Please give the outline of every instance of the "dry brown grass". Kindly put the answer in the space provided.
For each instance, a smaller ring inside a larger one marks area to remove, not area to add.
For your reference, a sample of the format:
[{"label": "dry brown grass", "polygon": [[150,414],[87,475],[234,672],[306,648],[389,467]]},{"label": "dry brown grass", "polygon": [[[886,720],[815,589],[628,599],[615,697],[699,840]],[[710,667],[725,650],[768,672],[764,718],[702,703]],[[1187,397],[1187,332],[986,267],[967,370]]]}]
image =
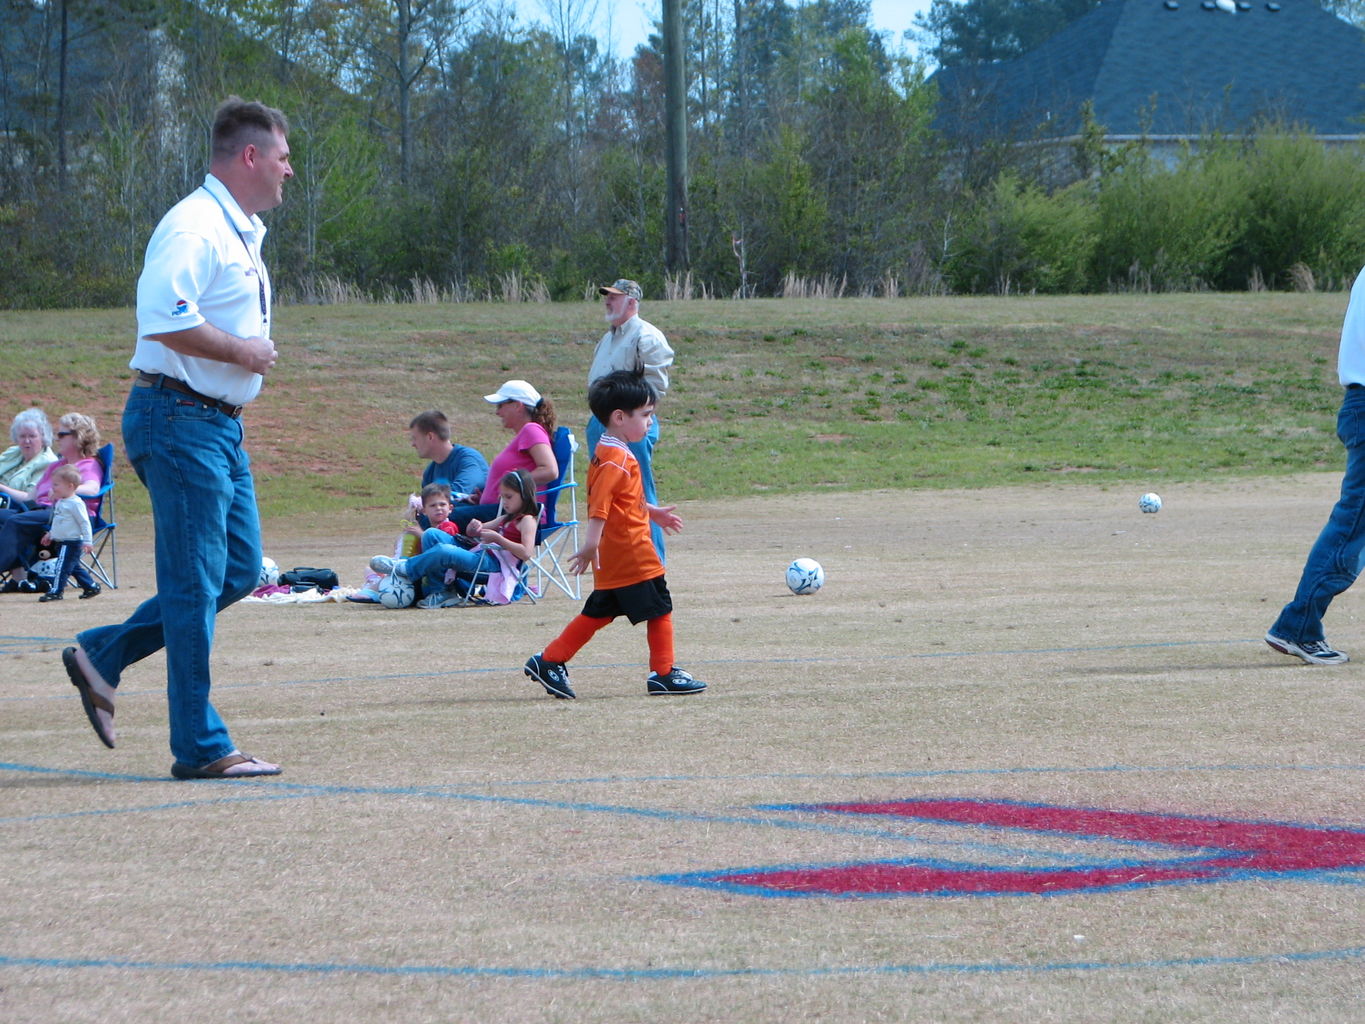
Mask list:
[{"label": "dry brown grass", "polygon": [[[1169,488],[1159,516],[1139,515],[1136,492],[1071,486],[686,504],[687,530],[669,549],[681,664],[713,685],[699,697],[656,701],[643,694],[643,632],[614,624],[572,666],[580,701],[550,701],[518,669],[576,610],[563,597],[501,609],[390,612],[358,606],[234,607],[219,619],[216,698],[241,746],[287,766],[279,780],[225,784],[169,781],[161,658],[130,669],[121,692],[119,749],[107,752],[92,737],[56,654],[82,626],[124,615],[148,592],[149,544],[141,521],[122,527],[126,587],[92,602],[1,599],[0,1019],[11,1022],[224,1020],[243,1021],[1347,1021],[1361,985],[1361,876],[1262,879],[1041,898],[770,899],[653,881],[661,873],[912,856],[965,860],[1084,849],[1072,840],[920,825],[875,828],[765,809],[765,804],[962,796],[1361,827],[1361,667],[1310,669],[1270,652],[1258,639],[1288,593],[1337,483],[1327,476]],[[367,557],[391,543],[389,513],[267,524],[267,551],[282,564],[332,565],[354,583]],[[822,560],[829,583],[810,599],[787,594],[780,572],[798,553]],[[1330,637],[1365,656],[1360,596],[1347,593],[1332,611]]]}]

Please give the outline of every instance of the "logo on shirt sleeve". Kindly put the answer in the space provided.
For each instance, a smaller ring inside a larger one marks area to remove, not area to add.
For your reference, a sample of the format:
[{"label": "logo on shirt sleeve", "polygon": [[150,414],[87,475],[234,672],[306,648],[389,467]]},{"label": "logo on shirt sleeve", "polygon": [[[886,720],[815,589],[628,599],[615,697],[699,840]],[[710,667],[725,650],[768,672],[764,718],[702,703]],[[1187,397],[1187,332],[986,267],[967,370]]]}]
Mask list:
[{"label": "logo on shirt sleeve", "polygon": [[187,315],[190,311],[190,307],[187,301],[179,298],[176,302],[170,314],[173,318]]}]

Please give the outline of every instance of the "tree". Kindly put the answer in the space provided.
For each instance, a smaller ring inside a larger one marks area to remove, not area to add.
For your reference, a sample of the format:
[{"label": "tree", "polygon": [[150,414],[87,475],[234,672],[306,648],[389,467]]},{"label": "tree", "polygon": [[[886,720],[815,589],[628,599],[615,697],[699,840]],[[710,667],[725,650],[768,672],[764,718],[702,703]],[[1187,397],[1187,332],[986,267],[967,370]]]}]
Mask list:
[{"label": "tree", "polygon": [[407,184],[411,177],[415,148],[413,101],[421,80],[442,50],[461,27],[466,11],[453,0],[363,0],[349,8],[354,46],[364,57],[364,71],[378,87],[391,94],[398,124],[400,183]]},{"label": "tree", "polygon": [[1012,59],[1034,49],[1072,21],[1098,6],[1101,0],[933,0],[928,12],[915,20],[936,41],[932,56],[941,66],[947,66]]}]

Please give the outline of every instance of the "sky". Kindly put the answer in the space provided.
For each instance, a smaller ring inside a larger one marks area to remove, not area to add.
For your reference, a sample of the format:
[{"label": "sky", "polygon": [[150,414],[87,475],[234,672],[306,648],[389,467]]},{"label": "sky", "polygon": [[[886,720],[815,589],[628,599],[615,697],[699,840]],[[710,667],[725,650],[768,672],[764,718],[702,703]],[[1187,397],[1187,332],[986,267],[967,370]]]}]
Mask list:
[{"label": "sky", "polygon": [[[615,38],[616,52],[623,57],[630,56],[637,44],[644,42],[661,12],[661,0],[598,0],[598,23],[601,27],[600,35],[605,36],[609,27]],[[893,51],[903,46],[902,33],[912,27],[915,16],[929,8],[929,0],[871,0],[873,28],[890,32]],[[544,22],[544,7],[539,0],[515,0],[522,21],[527,22]]]}]

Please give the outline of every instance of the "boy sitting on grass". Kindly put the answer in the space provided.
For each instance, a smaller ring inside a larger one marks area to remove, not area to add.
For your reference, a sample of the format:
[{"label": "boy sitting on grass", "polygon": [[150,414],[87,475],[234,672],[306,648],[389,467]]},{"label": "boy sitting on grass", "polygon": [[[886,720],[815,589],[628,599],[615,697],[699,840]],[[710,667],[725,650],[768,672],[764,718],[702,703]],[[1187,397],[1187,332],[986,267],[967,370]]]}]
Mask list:
[{"label": "boy sitting on grass", "polygon": [[588,397],[592,413],[605,428],[590,465],[588,477],[588,523],[581,547],[569,558],[569,567],[576,575],[593,566],[594,587],[581,612],[545,650],[527,660],[524,673],[541,684],[550,696],[573,700],[566,664],[600,629],[622,614],[634,624],[646,621],[650,671],[646,691],[652,695],[699,693],[708,685],[675,666],[671,597],[665,582],[664,569],[650,536],[651,521],[672,534],[683,528],[674,506],[653,506],[645,501],[640,466],[627,444],[641,441],[649,429],[657,397],[652,387],[640,374],[624,370],[607,374],[591,384]]}]

